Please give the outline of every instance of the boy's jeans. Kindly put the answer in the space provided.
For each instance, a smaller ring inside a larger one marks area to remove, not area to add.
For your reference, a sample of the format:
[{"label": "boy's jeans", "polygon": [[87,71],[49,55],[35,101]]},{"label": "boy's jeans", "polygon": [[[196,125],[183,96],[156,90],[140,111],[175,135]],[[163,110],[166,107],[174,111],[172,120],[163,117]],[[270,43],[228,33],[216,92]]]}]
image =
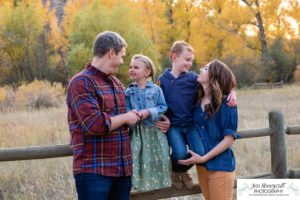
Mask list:
[{"label": "boy's jeans", "polygon": [[204,145],[202,139],[199,134],[194,127],[195,126],[190,126],[188,127],[170,127],[167,134],[167,138],[170,146],[172,150],[171,156],[172,164],[172,171],[177,172],[185,172],[190,169],[192,165],[187,166],[179,164],[178,161],[179,160],[187,159],[189,156],[187,153],[187,144],[191,150],[200,155],[203,155],[205,150],[204,149]]},{"label": "boy's jeans", "polygon": [[131,184],[131,176],[117,177],[112,177],[104,176],[99,174],[87,173],[81,173],[83,174],[78,174],[74,176],[79,200],[129,200],[130,196]]}]

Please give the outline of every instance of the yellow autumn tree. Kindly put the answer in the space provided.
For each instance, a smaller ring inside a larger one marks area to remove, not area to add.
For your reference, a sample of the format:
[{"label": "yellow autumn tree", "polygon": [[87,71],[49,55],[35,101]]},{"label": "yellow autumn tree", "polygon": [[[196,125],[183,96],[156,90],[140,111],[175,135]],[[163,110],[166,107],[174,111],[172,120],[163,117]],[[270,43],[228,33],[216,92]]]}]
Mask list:
[{"label": "yellow autumn tree", "polygon": [[166,6],[164,2],[160,0],[142,0],[134,2],[137,6],[135,7],[136,11],[134,12],[140,12],[141,20],[143,26],[147,34],[151,39],[158,51],[162,54],[166,54],[168,53],[170,48],[170,44],[168,42],[168,38],[170,31],[172,31],[170,26],[168,23],[166,15]]},{"label": "yellow autumn tree", "polygon": [[5,71],[1,69],[1,74],[6,76],[2,78],[7,82],[17,82],[25,80],[30,81],[36,78],[42,78],[45,73],[45,66],[47,62],[47,57],[43,54],[45,49],[45,41],[43,37],[44,28],[47,20],[46,19],[48,8],[41,3],[43,2],[32,0],[16,1],[6,1],[1,6],[0,19],[1,17],[0,40],[3,46],[0,50],[0,56],[5,62],[6,67]]},{"label": "yellow autumn tree", "polygon": [[[220,58],[228,56],[233,54],[237,57],[245,56],[251,54],[251,52],[245,39],[245,32],[243,24],[250,20],[247,15],[244,11],[236,12],[239,8],[239,4],[234,2],[215,0],[206,1],[197,7],[195,11],[195,17],[192,22],[191,35],[191,44],[195,47],[196,51],[196,57],[199,63],[204,63],[214,58]],[[239,18],[239,20],[235,19]]]}]

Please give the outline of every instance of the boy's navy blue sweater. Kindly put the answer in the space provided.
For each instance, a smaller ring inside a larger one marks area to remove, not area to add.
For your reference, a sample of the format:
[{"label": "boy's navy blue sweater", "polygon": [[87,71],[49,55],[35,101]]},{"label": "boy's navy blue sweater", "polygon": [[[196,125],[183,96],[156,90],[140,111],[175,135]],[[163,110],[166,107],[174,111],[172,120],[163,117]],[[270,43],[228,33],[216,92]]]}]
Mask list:
[{"label": "boy's navy blue sweater", "polygon": [[198,84],[197,79],[198,75],[194,72],[183,73],[176,78],[170,73],[172,69],[168,68],[163,73],[159,78],[161,88],[162,88],[164,95],[168,108],[166,115],[171,120],[171,126],[180,127],[193,125],[193,116],[196,103],[197,99],[197,89]]}]

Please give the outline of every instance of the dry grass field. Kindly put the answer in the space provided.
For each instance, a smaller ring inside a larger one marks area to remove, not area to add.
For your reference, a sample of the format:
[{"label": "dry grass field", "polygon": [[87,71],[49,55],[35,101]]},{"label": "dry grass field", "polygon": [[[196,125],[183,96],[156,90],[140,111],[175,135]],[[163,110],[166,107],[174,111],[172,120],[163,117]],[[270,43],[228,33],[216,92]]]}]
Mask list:
[{"label": "dry grass field", "polygon": [[[76,193],[74,187],[74,181],[72,177],[71,168],[72,161],[69,156],[68,158],[63,158],[27,161],[3,162],[0,163],[0,199],[23,199],[21,200],[42,199],[60,200],[63,199],[76,199]],[[32,111],[13,111],[4,113],[0,113],[0,147],[36,146],[54,144],[65,144],[69,142],[69,133],[67,128],[66,113],[66,108],[63,102],[59,108],[55,108]],[[263,89],[257,90],[237,90],[239,113],[239,130],[264,127],[268,127],[268,112],[275,109],[280,110],[285,114],[286,125],[300,125],[300,85],[294,85],[272,90]],[[237,160],[237,176],[245,176],[270,171],[270,146],[268,137],[261,137],[261,138],[237,140],[233,146]],[[300,158],[299,154],[300,146],[300,135],[288,136],[286,141],[288,160],[288,168],[300,168]],[[183,197],[177,199],[195,199],[195,197]]]}]

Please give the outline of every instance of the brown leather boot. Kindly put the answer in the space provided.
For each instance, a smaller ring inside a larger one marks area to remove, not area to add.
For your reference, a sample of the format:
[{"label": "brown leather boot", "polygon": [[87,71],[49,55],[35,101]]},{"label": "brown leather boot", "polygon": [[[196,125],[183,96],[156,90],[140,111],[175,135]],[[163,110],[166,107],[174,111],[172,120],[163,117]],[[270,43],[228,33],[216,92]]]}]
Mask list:
[{"label": "brown leather boot", "polygon": [[182,181],[186,188],[190,190],[193,189],[194,185],[193,181],[190,175],[191,174],[186,173],[188,172],[183,172],[179,174],[181,175],[180,176]]},{"label": "brown leather boot", "polygon": [[177,190],[182,189],[183,187],[183,183],[181,179],[181,172],[174,172],[172,171],[171,173],[172,187],[176,189]]}]

